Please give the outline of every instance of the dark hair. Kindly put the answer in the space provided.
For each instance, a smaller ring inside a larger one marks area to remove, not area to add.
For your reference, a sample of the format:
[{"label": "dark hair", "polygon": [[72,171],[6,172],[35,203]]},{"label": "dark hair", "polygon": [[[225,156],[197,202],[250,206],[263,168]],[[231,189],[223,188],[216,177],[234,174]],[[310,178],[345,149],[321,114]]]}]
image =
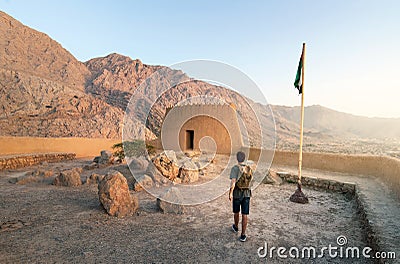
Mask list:
[{"label": "dark hair", "polygon": [[241,151],[239,151],[238,153],[237,151],[236,158],[237,156],[237,161],[241,163],[242,162],[245,160],[245,153]]}]

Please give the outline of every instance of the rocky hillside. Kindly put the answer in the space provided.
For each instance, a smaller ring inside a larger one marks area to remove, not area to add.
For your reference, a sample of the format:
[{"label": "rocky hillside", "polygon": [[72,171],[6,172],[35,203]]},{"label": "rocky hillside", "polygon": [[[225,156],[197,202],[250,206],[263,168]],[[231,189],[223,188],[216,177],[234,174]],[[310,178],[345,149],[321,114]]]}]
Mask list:
[{"label": "rocky hillside", "polygon": [[120,109],[111,107],[105,102],[86,92],[86,84],[92,74],[85,65],[77,60],[59,44],[44,34],[23,25],[5,13],[0,12],[0,107],[1,111],[0,115],[1,135],[20,136],[33,136],[56,137],[68,136],[87,137],[118,137],[120,133],[120,116],[124,113]]},{"label": "rocky hillside", "polygon": [[[273,122],[268,107],[245,100],[233,91],[201,81],[191,79],[183,73],[163,66],[152,66],[119,54],[111,54],[105,57],[91,59],[84,63],[80,62],[58,43],[42,33],[25,26],[3,12],[0,12],[0,110],[0,136],[78,137],[103,138],[121,138],[124,112],[131,96],[140,84],[155,72],[162,69],[164,74],[147,89],[141,92],[139,106],[148,106],[154,98],[158,98],[161,94],[161,87],[170,86],[169,80],[185,81],[161,96],[152,108],[147,123],[147,128],[134,128],[133,134],[147,134],[151,139],[159,135],[161,122],[167,107],[175,104],[188,97],[218,95],[228,102],[235,102],[238,111],[248,129],[254,145],[259,144],[259,132],[251,108],[257,108],[262,114],[259,121],[269,136],[273,136]],[[320,106],[306,107],[305,138],[310,141],[349,138],[400,138],[400,119],[374,119],[359,117],[337,112]],[[278,146],[297,143],[299,131],[298,123],[299,115],[299,107],[271,106],[274,114],[278,138]],[[135,113],[134,123],[141,118],[140,113]]]},{"label": "rocky hillside", "polygon": [[[128,101],[138,85],[159,69],[165,69],[164,76],[151,85],[151,89],[143,91],[141,103],[145,105],[151,102],[150,98],[157,98],[160,94],[160,87],[169,86],[168,80],[181,80],[186,82],[165,93],[157,102],[152,111],[148,126],[151,130],[138,126],[134,134],[146,133],[151,138],[160,133],[159,128],[167,106],[173,105],[186,97],[194,96],[219,94],[229,102],[238,97],[239,111],[248,112],[249,106],[235,93],[225,88],[208,84],[204,82],[192,80],[182,72],[159,66],[144,65],[140,60],[134,60],[118,54],[111,54],[103,58],[96,58],[84,63],[79,62],[59,44],[44,34],[29,28],[4,13],[0,11],[0,54],[2,58],[0,66],[0,107],[2,111],[0,117],[1,130],[0,135],[4,136],[75,137],[88,137],[121,138],[124,113]],[[253,115],[245,114],[244,119],[250,124],[255,120]]]}]

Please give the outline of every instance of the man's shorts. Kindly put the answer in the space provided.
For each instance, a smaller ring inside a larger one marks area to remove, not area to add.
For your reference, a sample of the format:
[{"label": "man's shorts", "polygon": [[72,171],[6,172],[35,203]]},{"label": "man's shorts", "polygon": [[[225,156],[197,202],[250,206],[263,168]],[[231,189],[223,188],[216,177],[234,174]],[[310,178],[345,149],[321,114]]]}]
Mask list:
[{"label": "man's shorts", "polygon": [[242,214],[247,215],[249,214],[250,201],[250,197],[244,197],[242,198],[234,198],[233,201],[233,213],[238,213],[241,211]]}]

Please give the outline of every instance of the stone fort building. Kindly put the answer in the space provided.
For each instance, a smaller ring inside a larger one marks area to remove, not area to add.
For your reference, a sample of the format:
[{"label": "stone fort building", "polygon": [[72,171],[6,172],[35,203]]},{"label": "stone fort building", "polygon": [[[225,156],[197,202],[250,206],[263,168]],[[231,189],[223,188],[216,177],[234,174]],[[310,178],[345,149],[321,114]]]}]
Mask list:
[{"label": "stone fort building", "polygon": [[195,104],[193,105],[184,105],[167,108],[161,131],[161,140],[163,145],[163,149],[169,150],[182,151],[194,150],[211,151],[220,154],[228,154],[235,153],[243,147],[243,141],[237,116],[235,105],[207,104]]}]

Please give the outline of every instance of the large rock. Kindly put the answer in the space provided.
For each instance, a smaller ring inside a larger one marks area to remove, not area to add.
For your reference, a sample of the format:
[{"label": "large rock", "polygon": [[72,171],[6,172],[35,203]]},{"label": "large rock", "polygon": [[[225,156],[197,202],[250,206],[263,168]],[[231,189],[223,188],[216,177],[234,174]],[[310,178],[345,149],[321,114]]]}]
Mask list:
[{"label": "large rock", "polygon": [[172,181],[178,176],[179,172],[179,166],[177,165],[176,156],[174,152],[172,151],[164,151],[152,159],[152,162],[154,165],[162,175]]},{"label": "large rock", "polygon": [[82,171],[82,168],[74,168],[72,169],[63,171],[54,179],[53,184],[57,186],[78,186],[82,184],[81,178],[80,175]]},{"label": "large rock", "polygon": [[137,180],[134,184],[133,190],[134,189],[136,191],[140,191],[144,189],[151,188],[153,185],[153,181],[151,177],[145,174],[146,175],[144,175],[138,179]]},{"label": "large rock", "polygon": [[191,162],[193,161],[188,161],[184,163],[184,164],[179,170],[179,176],[178,176],[181,180],[182,183],[190,183],[198,181],[199,175],[199,170],[195,163]]},{"label": "large rock", "polygon": [[157,205],[160,210],[164,213],[183,214],[185,210],[184,206],[182,205],[183,201],[183,198],[180,193],[179,189],[175,187],[171,187],[162,195],[158,198],[157,199]]},{"label": "large rock", "polygon": [[128,216],[133,214],[137,211],[138,207],[138,201],[137,197],[131,196],[129,190],[128,184],[126,178],[119,172],[115,171],[107,174],[99,184],[98,189],[99,200],[109,215],[119,217],[123,217]]}]

